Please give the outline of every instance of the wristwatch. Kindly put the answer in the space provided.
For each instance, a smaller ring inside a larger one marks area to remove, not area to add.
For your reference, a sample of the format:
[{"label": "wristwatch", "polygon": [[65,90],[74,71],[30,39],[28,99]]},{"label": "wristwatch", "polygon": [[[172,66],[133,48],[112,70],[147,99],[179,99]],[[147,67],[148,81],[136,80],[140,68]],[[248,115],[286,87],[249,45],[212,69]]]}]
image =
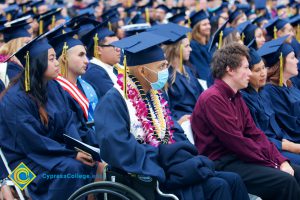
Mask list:
[{"label": "wristwatch", "polygon": [[3,186],[7,185],[7,181],[10,179],[7,178],[3,178],[5,179],[0,180],[0,190],[2,187]]}]

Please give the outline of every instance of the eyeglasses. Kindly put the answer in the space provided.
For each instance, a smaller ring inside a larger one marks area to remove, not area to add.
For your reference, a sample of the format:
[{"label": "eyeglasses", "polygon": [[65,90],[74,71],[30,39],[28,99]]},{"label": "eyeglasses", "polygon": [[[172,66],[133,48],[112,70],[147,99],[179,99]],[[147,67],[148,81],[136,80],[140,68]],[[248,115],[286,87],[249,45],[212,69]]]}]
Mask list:
[{"label": "eyeglasses", "polygon": [[163,62],[165,63],[163,63],[158,67],[162,70],[165,69],[169,67],[168,62]]},{"label": "eyeglasses", "polygon": [[117,47],[110,44],[107,45],[103,44],[98,45],[101,47],[112,47],[115,51],[119,51],[121,49]]}]

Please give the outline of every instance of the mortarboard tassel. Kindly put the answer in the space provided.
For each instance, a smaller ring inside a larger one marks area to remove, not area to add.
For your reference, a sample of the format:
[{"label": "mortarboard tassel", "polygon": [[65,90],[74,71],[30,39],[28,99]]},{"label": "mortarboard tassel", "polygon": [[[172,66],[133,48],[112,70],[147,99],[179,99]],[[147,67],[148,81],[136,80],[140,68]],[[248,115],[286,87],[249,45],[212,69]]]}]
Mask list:
[{"label": "mortarboard tassel", "polygon": [[283,56],[281,52],[280,57],[280,67],[279,71],[280,69],[279,74],[279,86],[281,86],[282,88],[283,84]]},{"label": "mortarboard tassel", "polygon": [[33,9],[33,13],[36,14],[37,14],[37,7],[35,6],[31,9]]},{"label": "mortarboard tassel", "polygon": [[243,34],[242,32],[241,39],[244,45],[245,36],[244,32]]},{"label": "mortarboard tassel", "polygon": [[112,30],[112,26],[110,20],[108,23],[108,28],[111,32]]},{"label": "mortarboard tassel", "polygon": [[51,29],[53,29],[55,27],[55,23],[56,19],[55,15],[52,15],[51,25]]},{"label": "mortarboard tassel", "polygon": [[124,67],[123,80],[123,84],[124,96],[127,100],[128,99],[127,90],[127,59],[125,54],[124,57],[123,63]]},{"label": "mortarboard tassel", "polygon": [[97,47],[98,49],[98,39],[99,41],[98,37],[98,33],[97,32],[93,38],[94,42],[94,52],[93,53],[95,58],[99,59],[98,51]]},{"label": "mortarboard tassel", "polygon": [[39,25],[39,35],[43,34],[43,20],[40,20]]},{"label": "mortarboard tassel", "polygon": [[128,8],[131,7],[132,4],[131,0],[127,0],[127,6]]},{"label": "mortarboard tassel", "polygon": [[6,16],[7,21],[11,21],[12,20],[12,16],[9,12]]},{"label": "mortarboard tassel", "polygon": [[22,10],[23,13],[27,12],[26,11],[26,7],[27,6],[23,5]]},{"label": "mortarboard tassel", "polygon": [[196,0],[196,9],[195,9],[197,13],[200,9],[200,4],[199,0]]},{"label": "mortarboard tassel", "polygon": [[275,25],[273,30],[274,34],[274,39],[277,39],[277,29]]},{"label": "mortarboard tassel", "polygon": [[25,66],[25,90],[26,92],[30,91],[30,80],[29,65],[29,52],[28,50],[25,56],[26,63]]},{"label": "mortarboard tassel", "polygon": [[300,24],[297,25],[296,34],[296,38],[299,43],[300,41]]},{"label": "mortarboard tassel", "polygon": [[146,22],[150,24],[150,20],[149,9],[147,8],[145,8],[145,12]]},{"label": "mortarboard tassel", "polygon": [[68,74],[67,63],[67,51],[68,47],[66,42],[64,42],[64,45],[62,51],[62,55],[65,62],[64,65],[61,66],[61,73],[64,78],[66,78]]},{"label": "mortarboard tassel", "polygon": [[222,30],[219,35],[218,49],[220,49],[222,46],[223,32]]},{"label": "mortarboard tassel", "polygon": [[179,69],[182,74],[183,72],[183,44],[181,44],[180,47],[180,62]]},{"label": "mortarboard tassel", "polygon": [[[191,28],[191,21],[189,17],[187,20],[188,29],[189,28]],[[192,37],[191,32],[190,31],[189,33],[188,31],[188,36],[187,36],[189,40],[190,42]]]}]

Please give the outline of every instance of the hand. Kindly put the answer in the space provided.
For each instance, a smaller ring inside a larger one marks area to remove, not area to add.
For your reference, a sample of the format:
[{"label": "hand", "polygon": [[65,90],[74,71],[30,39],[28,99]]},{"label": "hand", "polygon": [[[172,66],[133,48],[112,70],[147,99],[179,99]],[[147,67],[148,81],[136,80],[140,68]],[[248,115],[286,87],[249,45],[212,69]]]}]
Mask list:
[{"label": "hand", "polygon": [[185,115],[181,117],[178,121],[178,122],[180,125],[184,122],[188,120],[190,120],[191,115]]},{"label": "hand", "polygon": [[4,185],[1,187],[1,191],[0,193],[2,193],[4,199],[7,200],[13,200],[15,199],[13,195],[9,186],[8,185]]},{"label": "hand", "polygon": [[294,176],[294,170],[293,169],[287,161],[283,162],[280,166],[280,170],[285,172],[293,176]]},{"label": "hand", "polygon": [[78,152],[76,157],[76,161],[77,160],[81,162],[86,165],[91,166],[91,167],[95,165],[95,162],[91,156],[87,154],[82,152]]},{"label": "hand", "polygon": [[294,153],[300,154],[300,144],[295,143],[290,141],[286,139],[282,139],[282,150],[288,151]]}]

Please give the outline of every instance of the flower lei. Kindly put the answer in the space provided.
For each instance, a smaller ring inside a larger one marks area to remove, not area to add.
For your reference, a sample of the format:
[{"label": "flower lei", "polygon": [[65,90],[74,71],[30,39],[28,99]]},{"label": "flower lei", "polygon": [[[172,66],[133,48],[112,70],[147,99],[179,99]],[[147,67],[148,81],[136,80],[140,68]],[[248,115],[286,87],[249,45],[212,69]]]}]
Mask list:
[{"label": "flower lei", "polygon": [[[173,136],[173,132],[172,128],[174,124],[170,116],[170,112],[168,108],[168,104],[166,100],[162,98],[162,95],[160,91],[152,90],[150,91],[151,95],[151,99],[154,105],[154,113],[150,111],[152,109],[147,100],[144,92],[140,84],[136,78],[132,75],[128,75],[130,79],[128,79],[127,86],[127,94],[128,98],[137,112],[135,113],[142,125],[143,130],[145,134],[141,140],[146,143],[156,147],[160,144],[170,144],[174,143]],[[117,83],[123,91],[123,74],[119,74]],[[156,115],[159,120],[154,120]],[[160,133],[165,132],[165,135]]]}]

